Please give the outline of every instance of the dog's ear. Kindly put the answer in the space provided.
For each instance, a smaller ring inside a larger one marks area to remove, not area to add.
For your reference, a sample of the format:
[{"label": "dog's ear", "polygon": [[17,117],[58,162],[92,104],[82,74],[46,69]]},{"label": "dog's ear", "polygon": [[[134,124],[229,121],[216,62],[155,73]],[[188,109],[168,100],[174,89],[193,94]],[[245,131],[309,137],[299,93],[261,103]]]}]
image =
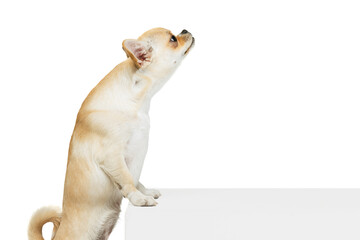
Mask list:
[{"label": "dog's ear", "polygon": [[148,44],[145,42],[137,40],[132,39],[128,39],[123,41],[122,46],[127,55],[127,56],[131,58],[135,64],[137,68],[144,68],[150,64],[152,59],[152,47]]}]

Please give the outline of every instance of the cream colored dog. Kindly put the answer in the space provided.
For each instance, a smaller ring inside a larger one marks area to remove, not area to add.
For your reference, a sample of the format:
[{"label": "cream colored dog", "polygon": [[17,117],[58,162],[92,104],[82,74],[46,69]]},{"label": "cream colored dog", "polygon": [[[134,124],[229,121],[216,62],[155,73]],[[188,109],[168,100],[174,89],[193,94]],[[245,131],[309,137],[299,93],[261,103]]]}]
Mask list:
[{"label": "cream colored dog", "polygon": [[136,40],[124,40],[123,48],[129,58],[115,67],[90,93],[84,101],[78,114],[70,144],[64,190],[62,211],[52,207],[44,207],[35,212],[30,222],[28,234],[30,240],[42,240],[42,226],[48,222],[54,222],[53,239],[58,240],[104,240],[108,238],[119,216],[121,199],[125,196],[134,206],[153,206],[158,203],[154,200],[161,195],[157,190],[146,189],[139,181],[144,159],[148,148],[149,124],[149,118],[148,114],[151,98],[167,81],[187,54],[194,44],[194,39],[188,31],[184,30],[176,37],[168,30],[161,28],[156,28],[146,32]]}]

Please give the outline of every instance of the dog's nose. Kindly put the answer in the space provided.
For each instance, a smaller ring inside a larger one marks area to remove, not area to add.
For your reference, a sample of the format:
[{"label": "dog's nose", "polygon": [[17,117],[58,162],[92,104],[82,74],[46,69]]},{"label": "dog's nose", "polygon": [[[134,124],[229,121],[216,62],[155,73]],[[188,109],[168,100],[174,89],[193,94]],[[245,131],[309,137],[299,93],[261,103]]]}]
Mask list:
[{"label": "dog's nose", "polygon": [[189,32],[185,29],[183,29],[181,33],[181,34],[185,34]]}]

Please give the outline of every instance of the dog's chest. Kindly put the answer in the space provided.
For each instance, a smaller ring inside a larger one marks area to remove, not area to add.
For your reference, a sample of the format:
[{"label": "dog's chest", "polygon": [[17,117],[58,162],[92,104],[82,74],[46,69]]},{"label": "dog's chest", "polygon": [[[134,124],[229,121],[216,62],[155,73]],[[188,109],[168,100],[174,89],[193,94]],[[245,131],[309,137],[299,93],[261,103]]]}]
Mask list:
[{"label": "dog's chest", "polygon": [[143,164],[147,151],[148,147],[148,143],[150,124],[150,120],[147,112],[139,112],[137,119],[133,124],[130,137],[126,147],[125,158],[128,168],[134,179],[134,182],[137,184],[140,176]]}]

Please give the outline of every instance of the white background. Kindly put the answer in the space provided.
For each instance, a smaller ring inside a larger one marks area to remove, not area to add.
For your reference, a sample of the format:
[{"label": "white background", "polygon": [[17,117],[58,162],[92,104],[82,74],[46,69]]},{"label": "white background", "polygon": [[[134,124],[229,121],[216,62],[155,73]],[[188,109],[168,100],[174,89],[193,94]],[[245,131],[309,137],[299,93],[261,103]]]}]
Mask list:
[{"label": "white background", "polygon": [[[1,198],[1,234],[4,239],[25,239],[28,221],[33,211],[44,205],[61,205],[68,146],[78,109],[90,90],[117,64],[126,58],[120,44],[127,38],[136,38],[148,29],[161,26],[178,33],[185,28],[196,37],[196,46],[169,82],[153,99],[150,114],[152,123],[149,149],[141,180],[146,186],[159,188],[234,187],[360,187],[360,30],[360,7],[358,1],[131,1],[1,1],[0,6],[0,74]],[[119,226],[111,239],[120,239]]]}]

